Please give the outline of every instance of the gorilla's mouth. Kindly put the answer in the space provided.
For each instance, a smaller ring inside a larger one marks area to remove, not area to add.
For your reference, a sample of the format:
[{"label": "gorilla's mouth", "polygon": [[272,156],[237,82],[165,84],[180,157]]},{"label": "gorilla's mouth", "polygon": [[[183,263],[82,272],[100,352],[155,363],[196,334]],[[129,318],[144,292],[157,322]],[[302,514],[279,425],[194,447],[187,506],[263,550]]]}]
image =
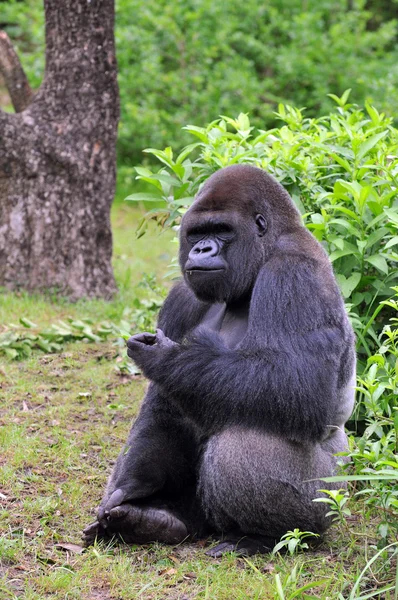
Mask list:
[{"label": "gorilla's mouth", "polygon": [[188,276],[192,275],[194,273],[217,273],[225,271],[227,269],[221,268],[217,268],[211,269],[213,268],[193,267],[195,268],[190,268],[185,271]]}]

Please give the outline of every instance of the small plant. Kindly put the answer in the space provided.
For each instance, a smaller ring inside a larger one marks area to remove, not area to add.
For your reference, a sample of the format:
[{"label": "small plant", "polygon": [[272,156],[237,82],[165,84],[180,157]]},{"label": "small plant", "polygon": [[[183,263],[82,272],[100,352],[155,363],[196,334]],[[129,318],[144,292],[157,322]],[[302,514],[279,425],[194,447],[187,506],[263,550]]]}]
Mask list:
[{"label": "small plant", "polygon": [[351,516],[351,511],[346,505],[349,499],[349,495],[347,491],[343,489],[334,490],[324,489],[320,489],[319,491],[324,493],[328,497],[323,497],[317,498],[313,500],[315,502],[324,503],[330,506],[330,510],[326,513],[326,517],[331,516],[334,521],[344,522],[347,516]]},{"label": "small plant", "polygon": [[378,586],[378,589],[364,595],[358,595],[360,594],[359,590],[362,582],[366,583],[365,579],[366,573],[368,570],[372,573],[373,565],[380,557],[385,561],[390,560],[394,557],[397,557],[398,549],[398,542],[394,542],[380,550],[369,560],[357,578],[350,594],[347,600],[366,600],[372,598],[392,598],[390,599],[398,600],[398,560],[397,562],[395,582],[391,584],[384,585],[383,587]]},{"label": "small plant", "polygon": [[279,573],[275,574],[274,581],[276,594],[274,597],[280,600],[293,600],[297,598],[303,600],[308,600],[316,596],[308,595],[305,592],[314,588],[318,588],[330,582],[328,579],[315,580],[300,586],[300,578],[302,575],[304,565],[295,565],[288,574],[286,574],[282,579]]},{"label": "small plant", "polygon": [[288,531],[286,534],[282,536],[280,542],[277,543],[273,550],[273,554],[277,554],[282,549],[286,549],[289,553],[291,555],[297,554],[298,552],[303,550],[307,550],[309,547],[308,543],[303,540],[310,538],[313,540],[319,537],[319,535],[315,533],[307,531],[301,531],[297,528],[292,531]]}]

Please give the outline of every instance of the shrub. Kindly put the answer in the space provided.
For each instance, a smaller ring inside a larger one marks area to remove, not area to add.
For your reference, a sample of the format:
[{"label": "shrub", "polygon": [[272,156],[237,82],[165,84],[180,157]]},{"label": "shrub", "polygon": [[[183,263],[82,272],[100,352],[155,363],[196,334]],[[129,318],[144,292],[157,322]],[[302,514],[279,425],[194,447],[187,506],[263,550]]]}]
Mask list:
[{"label": "shrub", "polygon": [[[311,116],[325,114],[333,107],[327,92],[342,93],[348,86],[352,87],[356,99],[361,102],[368,98],[393,115],[398,109],[396,90],[398,82],[397,24],[394,9],[389,3],[337,0],[271,0],[267,2],[228,0],[213,2],[209,0],[178,0],[174,3],[163,0],[116,0],[116,16],[115,29],[121,99],[121,121],[119,131],[119,164],[132,165],[141,160],[141,149],[149,145],[162,148],[166,143],[180,149],[188,140],[187,133],[181,129],[184,124],[196,120],[196,124],[207,122],[210,114],[235,114],[249,110],[256,127],[271,126],[275,121],[274,111],[279,101],[307,107]],[[9,0],[1,3],[1,26],[6,28],[16,45],[33,87],[39,86],[44,70],[44,32],[42,0]]]},{"label": "shrub", "polygon": [[[289,192],[301,212],[305,224],[326,249],[333,264],[342,293],[347,303],[357,336],[361,371],[377,346],[380,333],[389,315],[387,305],[379,303],[395,294],[392,289],[397,276],[398,214],[398,130],[393,127],[390,119],[368,104],[364,110],[348,103],[348,91],[340,98],[334,97],[338,109],[327,116],[314,119],[303,116],[305,111],[280,104],[277,116],[284,124],[280,127],[268,130],[254,130],[246,114],[240,114],[237,119],[222,117],[202,128],[188,125],[185,129],[199,140],[175,156],[170,146],[164,150],[150,149],[145,151],[163,163],[159,171],[137,166],[137,178],[153,185],[153,192],[133,194],[128,199],[138,201],[153,201],[162,206],[147,213],[147,218],[155,218],[164,228],[178,224],[182,213],[191,202],[201,183],[219,168],[236,163],[248,163],[264,168],[278,179]],[[141,228],[141,234],[145,229],[145,221]]]}]

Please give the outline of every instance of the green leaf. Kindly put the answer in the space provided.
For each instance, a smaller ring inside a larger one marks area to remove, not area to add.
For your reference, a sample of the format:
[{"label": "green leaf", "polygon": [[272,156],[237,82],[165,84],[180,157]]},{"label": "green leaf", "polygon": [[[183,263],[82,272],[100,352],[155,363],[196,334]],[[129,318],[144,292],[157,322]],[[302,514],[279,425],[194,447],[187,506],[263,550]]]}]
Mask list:
[{"label": "green leaf", "polygon": [[352,252],[348,250],[336,250],[331,253],[329,257],[330,261],[333,262],[345,256],[352,254]]},{"label": "green leaf", "polygon": [[154,202],[164,201],[164,198],[161,196],[156,196],[152,194],[148,193],[137,193],[130,195],[125,198],[126,201],[141,202],[139,201]]},{"label": "green leaf", "polygon": [[163,173],[159,173],[152,176],[152,178],[157,180],[168,185],[176,187],[181,185],[181,181],[178,179],[170,175]]},{"label": "green leaf", "polygon": [[352,195],[354,199],[358,200],[360,196],[362,190],[362,186],[356,181],[350,182],[340,179],[335,182],[334,187],[334,192],[337,197],[340,197],[342,193],[347,192]]},{"label": "green leaf", "polygon": [[373,200],[369,200],[367,203],[368,208],[369,207],[373,214],[378,216],[382,214],[383,214],[383,207],[378,202]]},{"label": "green leaf", "polygon": [[384,227],[381,228],[377,230],[376,230],[370,234],[366,242],[366,244],[365,248],[369,248],[372,246],[384,237],[389,233],[388,229]]},{"label": "green leaf", "polygon": [[169,149],[167,148],[163,151],[156,149],[152,148],[148,148],[143,151],[146,153],[152,154],[157,157],[160,161],[169,167],[172,167],[172,157],[170,157],[170,152],[168,152]]},{"label": "green leaf", "polygon": [[394,428],[397,434],[398,434],[398,411],[395,411],[394,416]]},{"label": "green leaf", "polygon": [[345,228],[349,232],[356,237],[360,237],[360,232],[357,227],[356,227],[351,223],[347,220],[342,218],[333,218],[335,219],[331,219],[328,223],[330,225],[338,225]]},{"label": "green leaf", "polygon": [[350,297],[353,291],[358,285],[361,279],[361,273],[353,273],[347,280],[343,274],[337,274],[336,277],[344,298]]},{"label": "green leaf", "polygon": [[341,97],[341,98],[334,94],[326,94],[335,101],[340,107],[344,107],[347,101],[351,91],[351,88],[350,88],[346,90],[345,91]]},{"label": "green leaf", "polygon": [[42,350],[47,353],[51,353],[52,351],[52,347],[50,343],[46,340],[42,339],[39,338],[36,343],[38,347]]},{"label": "green leaf", "polygon": [[351,92],[351,88],[347,88],[349,89],[346,89],[341,97],[342,106],[346,104],[348,99]]},{"label": "green leaf", "polygon": [[389,218],[392,222],[398,225],[398,211],[396,211],[392,209],[386,209],[385,207],[384,212]]},{"label": "green leaf", "polygon": [[153,175],[152,171],[150,169],[139,166],[137,166],[136,165],[135,170],[141,177],[146,177],[151,178]]},{"label": "green leaf", "polygon": [[194,199],[194,197],[183,197],[185,198],[180,198],[172,201],[171,203],[170,201],[170,205],[177,206],[185,206],[183,207],[189,206],[191,205]]},{"label": "green leaf", "polygon": [[357,159],[361,160],[376,144],[388,134],[387,130],[384,131],[378,134],[374,135],[361,144],[357,153]]},{"label": "green leaf", "polygon": [[22,325],[27,328],[37,328],[38,326],[27,318],[25,317],[21,317],[19,320]]},{"label": "green leaf", "polygon": [[[322,579],[314,581],[308,583],[296,590],[289,596],[289,600],[293,600],[295,598],[302,598],[303,596],[302,597],[303,592],[316,587],[319,587],[328,583],[332,580],[324,578],[326,579]],[[316,597],[312,596],[308,596],[308,598],[310,598],[314,599]]]},{"label": "green leaf", "polygon": [[346,241],[344,243],[344,249],[340,250],[337,250],[331,253],[330,258],[331,262],[333,262],[338,259],[345,256],[350,255],[356,256],[358,258],[360,255],[358,251],[358,248],[352,244]]},{"label": "green leaf", "polygon": [[208,137],[204,128],[200,128],[193,125],[188,125],[182,128],[200,139],[203,142],[207,144],[208,142]]},{"label": "green leaf", "polygon": [[349,162],[345,159],[338,155],[334,153],[329,154],[333,157],[333,159],[349,173],[351,173],[352,169],[352,168]]},{"label": "green leaf", "polygon": [[374,473],[370,474],[349,475],[335,476],[320,478],[321,481],[334,483],[337,482],[362,481],[393,481],[398,480],[398,472],[392,471],[394,470],[389,470],[388,473],[382,472],[379,474]]},{"label": "green leaf", "polygon": [[331,205],[330,210],[334,210],[340,212],[341,212],[349,216],[354,220],[360,222],[362,220],[359,215],[358,215],[353,211],[344,207],[340,206],[332,206]]},{"label": "green leaf", "polygon": [[176,164],[180,164],[191,154],[194,149],[202,145],[200,142],[199,142],[188,145],[184,148],[178,156],[176,160]]},{"label": "green leaf", "polygon": [[371,105],[367,102],[365,102],[365,107],[373,123],[373,124],[378,125],[380,122],[380,116],[376,108]]},{"label": "green leaf", "polygon": [[17,350],[12,348],[3,348],[3,351],[9,359],[13,360],[17,358],[18,358],[19,354]]},{"label": "green leaf", "polygon": [[383,257],[379,255],[373,255],[369,257],[365,257],[365,261],[371,264],[383,273],[387,275],[389,271],[387,263],[384,257]]},{"label": "green leaf", "polygon": [[141,180],[146,182],[154,186],[161,192],[162,192],[162,187],[159,181],[155,179],[151,176],[152,177],[147,177],[139,175],[135,177],[137,180]]}]

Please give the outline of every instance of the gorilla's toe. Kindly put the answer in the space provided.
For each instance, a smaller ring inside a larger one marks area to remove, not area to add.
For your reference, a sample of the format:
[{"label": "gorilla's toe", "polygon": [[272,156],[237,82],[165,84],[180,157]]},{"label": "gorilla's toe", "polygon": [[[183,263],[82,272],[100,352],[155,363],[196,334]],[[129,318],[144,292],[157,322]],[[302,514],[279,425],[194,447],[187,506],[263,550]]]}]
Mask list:
[{"label": "gorilla's toe", "polygon": [[89,525],[83,530],[82,537],[83,542],[86,547],[94,544],[96,539],[101,539],[108,538],[109,540],[109,535],[104,527],[97,521],[95,521]]}]

